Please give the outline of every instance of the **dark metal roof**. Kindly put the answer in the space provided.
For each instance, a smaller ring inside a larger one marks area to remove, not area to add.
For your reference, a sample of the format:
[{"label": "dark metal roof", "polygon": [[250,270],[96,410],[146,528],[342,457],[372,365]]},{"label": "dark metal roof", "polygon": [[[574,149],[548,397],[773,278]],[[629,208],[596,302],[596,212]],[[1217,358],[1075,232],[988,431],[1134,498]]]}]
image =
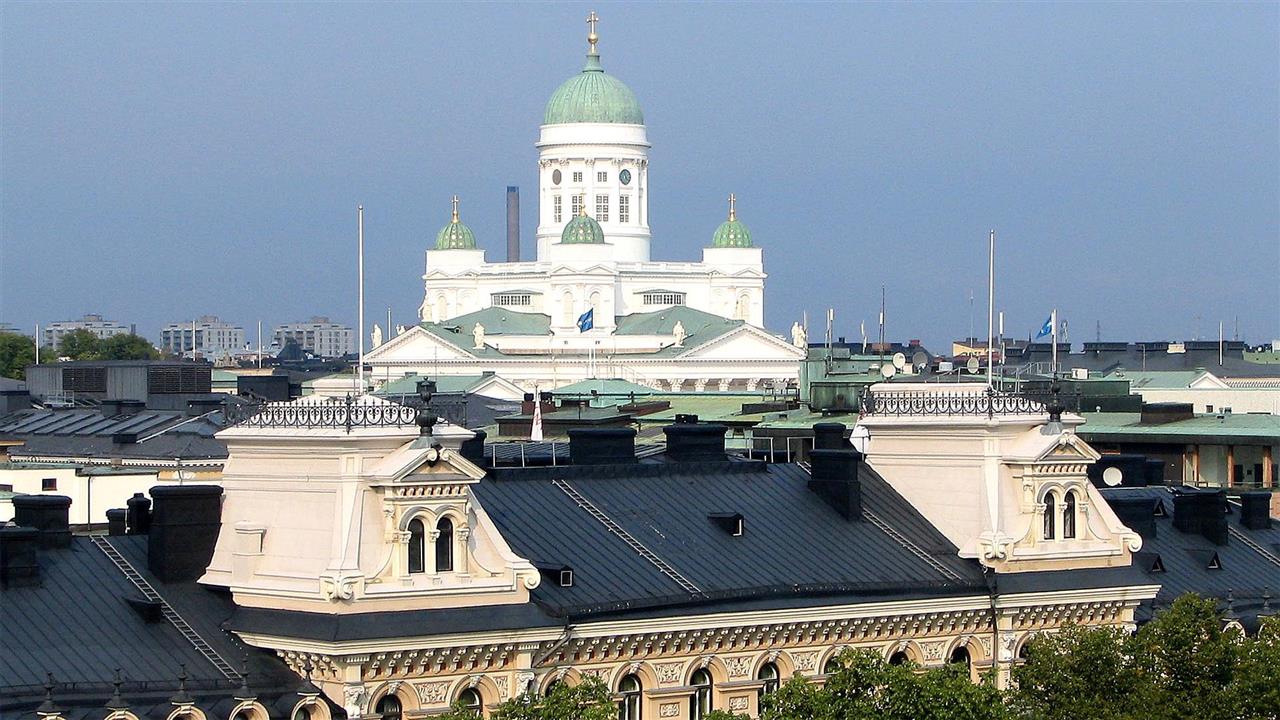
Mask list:
[{"label": "dark metal roof", "polygon": [[[178,458],[185,460],[225,459],[226,446],[213,435],[224,427],[221,411],[194,418],[184,412],[142,409],[132,413],[109,416],[96,409],[31,409],[16,412],[0,418],[0,438],[23,440],[23,446],[10,452],[16,455],[43,455],[55,457],[110,457],[167,460]],[[116,443],[119,434],[133,434],[142,442]]]},{"label": "dark metal roof", "polygon": [[[1156,535],[1143,537],[1143,562],[1137,564],[1149,583],[1162,585],[1152,607],[1145,607],[1143,620],[1154,610],[1167,606],[1177,597],[1188,592],[1224,600],[1230,590],[1235,598],[1234,609],[1242,615],[1255,616],[1261,607],[1264,589],[1280,598],[1280,563],[1271,558],[1280,559],[1280,528],[1273,519],[1271,528],[1263,530],[1248,530],[1240,523],[1239,507],[1232,504],[1232,514],[1228,517],[1229,539],[1226,545],[1215,545],[1200,534],[1181,532],[1173,527],[1173,487],[1110,487],[1102,490],[1103,498],[1148,498],[1163,505],[1163,516],[1154,517]],[[1155,555],[1159,556],[1165,572],[1150,572]],[[1209,569],[1208,560],[1215,554],[1220,563],[1220,569]],[[1280,609],[1280,601],[1272,600],[1273,607]]]}]

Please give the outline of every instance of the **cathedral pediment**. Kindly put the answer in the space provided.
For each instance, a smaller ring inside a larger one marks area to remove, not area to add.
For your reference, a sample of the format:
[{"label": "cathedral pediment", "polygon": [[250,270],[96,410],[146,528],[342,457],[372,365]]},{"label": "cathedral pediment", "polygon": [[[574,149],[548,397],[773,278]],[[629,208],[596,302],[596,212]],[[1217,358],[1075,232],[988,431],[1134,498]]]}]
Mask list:
[{"label": "cathedral pediment", "polygon": [[679,356],[685,359],[722,359],[731,360],[744,358],[761,359],[799,359],[803,357],[804,351],[756,327],[745,324],[736,329],[700,345],[693,346]]}]

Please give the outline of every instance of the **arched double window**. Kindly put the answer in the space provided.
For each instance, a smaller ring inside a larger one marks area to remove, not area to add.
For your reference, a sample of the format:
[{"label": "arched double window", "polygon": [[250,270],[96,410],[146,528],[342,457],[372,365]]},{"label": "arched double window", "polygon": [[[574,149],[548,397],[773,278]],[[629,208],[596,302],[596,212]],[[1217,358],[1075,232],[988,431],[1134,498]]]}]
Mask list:
[{"label": "arched double window", "polygon": [[1072,539],[1076,537],[1076,495],[1074,491],[1070,491],[1065,494],[1064,503],[1062,513],[1062,535],[1064,539]]},{"label": "arched double window", "polygon": [[464,711],[477,717],[481,716],[483,708],[483,703],[479,692],[474,688],[466,688],[459,694],[456,705]]},{"label": "arched double window", "polygon": [[710,673],[706,668],[695,670],[691,677],[690,684],[694,689],[693,693],[690,698],[690,720],[701,720],[713,710],[712,696],[712,679]]},{"label": "arched double window", "polygon": [[407,527],[409,534],[408,559],[408,572],[412,574],[425,572],[426,540],[425,526],[421,519],[415,518],[409,522]]},{"label": "arched double window", "polygon": [[454,530],[452,521],[447,517],[441,517],[436,526],[437,534],[435,541],[435,572],[451,572],[454,568],[453,546]]},{"label": "arched double window", "polygon": [[777,664],[770,662],[762,665],[757,674],[757,680],[763,682],[758,695],[762,698],[777,691],[780,681],[780,675]]},{"label": "arched double window", "polygon": [[1057,509],[1056,494],[1050,490],[1045,496],[1044,524],[1043,531],[1044,539],[1051,540],[1056,537],[1055,524]]},{"label": "arched double window", "polygon": [[619,712],[619,720],[640,720],[642,712],[642,684],[638,676],[634,674],[630,674],[622,678],[619,684],[619,693],[621,697],[618,704]]},{"label": "arched double window", "polygon": [[381,720],[401,720],[403,715],[403,710],[402,703],[396,695],[392,694],[388,694],[379,700],[375,708],[376,713]]}]

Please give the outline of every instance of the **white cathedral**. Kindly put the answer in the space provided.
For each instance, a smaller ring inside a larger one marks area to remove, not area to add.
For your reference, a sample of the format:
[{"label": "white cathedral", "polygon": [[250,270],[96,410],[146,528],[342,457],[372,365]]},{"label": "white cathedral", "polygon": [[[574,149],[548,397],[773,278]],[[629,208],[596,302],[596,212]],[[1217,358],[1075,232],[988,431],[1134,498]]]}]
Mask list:
[{"label": "white cathedral", "polygon": [[488,262],[472,231],[461,220],[456,196],[451,220],[438,232],[434,248],[427,251],[420,324],[380,343],[379,331],[365,360],[375,383],[414,373],[429,375],[476,375],[488,370],[527,389],[552,389],[587,378],[620,378],[663,390],[749,390],[797,379],[804,342],[804,331],[794,328],[791,339],[780,338],[763,331],[764,273],[762,253],[737,215],[732,194],[727,219],[715,230],[700,262],[651,261],[648,203],[648,143],[642,110],[634,94],[624,83],[602,70],[592,13],[586,66],[555,91],[547,103],[539,138],[539,219],[535,262]]}]

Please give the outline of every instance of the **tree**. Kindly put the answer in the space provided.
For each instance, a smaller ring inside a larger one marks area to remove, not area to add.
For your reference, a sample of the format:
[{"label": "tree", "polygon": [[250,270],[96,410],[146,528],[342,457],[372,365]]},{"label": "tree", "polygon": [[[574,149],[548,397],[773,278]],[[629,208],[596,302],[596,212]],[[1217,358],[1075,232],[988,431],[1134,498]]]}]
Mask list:
[{"label": "tree", "polygon": [[81,328],[65,333],[62,337],[58,346],[58,352],[60,356],[69,358],[73,360],[87,360],[98,359],[101,342],[99,338],[91,332]]},{"label": "tree", "polygon": [[1271,617],[1264,620],[1256,638],[1243,644],[1238,655],[1238,663],[1234,677],[1233,692],[1239,717],[1254,720],[1280,717],[1280,618]]},{"label": "tree", "polygon": [[25,379],[25,368],[35,362],[34,344],[32,339],[14,332],[0,331],[0,376],[22,380]]},{"label": "tree", "polygon": [[1057,633],[1039,635],[1028,642],[1026,662],[1013,668],[1014,689],[1010,693],[1010,706],[1021,715],[1046,720],[1108,720],[1132,717],[1139,679],[1132,657],[1130,636],[1118,628],[1090,628],[1069,624]]},{"label": "tree", "polygon": [[1186,593],[1140,629],[1134,638],[1134,659],[1139,675],[1142,709],[1145,717],[1154,719],[1196,718],[1202,720],[1237,717],[1230,686],[1234,678],[1239,647],[1246,642],[1237,631],[1225,631],[1215,601]]},{"label": "tree", "polygon": [[160,354],[152,344],[144,338],[135,334],[124,334],[110,337],[100,342],[98,353],[98,358],[106,360],[139,360],[156,359]]}]

